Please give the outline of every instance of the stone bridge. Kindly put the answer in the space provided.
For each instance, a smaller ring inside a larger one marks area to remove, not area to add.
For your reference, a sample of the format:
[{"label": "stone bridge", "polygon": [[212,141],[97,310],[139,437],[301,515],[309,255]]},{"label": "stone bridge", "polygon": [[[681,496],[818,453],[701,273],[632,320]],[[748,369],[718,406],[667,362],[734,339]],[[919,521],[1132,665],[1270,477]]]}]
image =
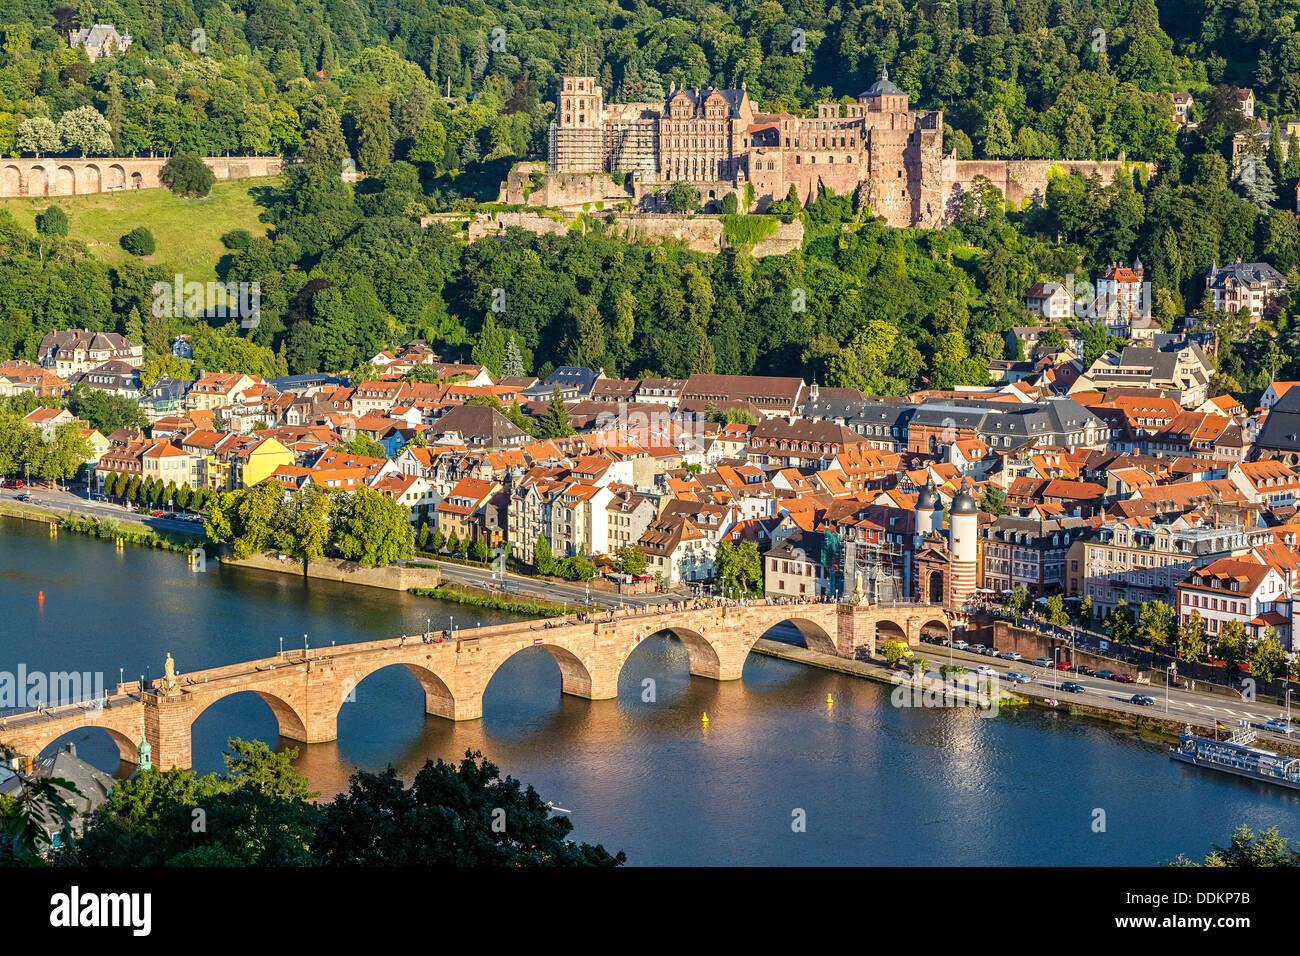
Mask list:
[{"label": "stone bridge", "polygon": [[[76,159],[61,157],[30,159],[0,159],[0,198],[25,197],[68,196],[161,187],[160,172],[169,158],[94,158]],[[210,157],[204,159],[218,181],[275,175],[282,171],[283,161],[280,156],[251,156],[247,157]]]},{"label": "stone bridge", "polygon": [[152,763],[162,769],[191,766],[191,726],[209,706],[236,693],[254,692],[271,707],[283,738],[311,744],[336,739],[338,710],[360,682],[374,672],[393,665],[405,666],[424,686],[426,713],[459,721],[482,717],[483,695],[493,675],[512,655],[531,647],[543,647],[560,665],[563,693],[595,700],[616,698],[621,670],[641,640],[663,633],[674,635],[686,646],[691,674],[718,680],[738,680],[753,643],[774,627],[788,623],[799,629],[811,651],[854,658],[861,647],[877,657],[877,644],[891,639],[915,643],[924,631],[947,633],[960,616],[933,605],[778,604],[759,601],[742,606],[730,605],[602,614],[583,621],[573,617],[460,630],[446,640],[420,635],[314,649],[285,651],[273,657],[154,680],[142,689],[138,682],[119,686],[102,710],[68,706],[43,714],[28,713],[9,717],[0,729],[0,744],[35,757],[70,731],[100,727],[117,743],[122,760],[135,763],[141,726],[152,749]]}]

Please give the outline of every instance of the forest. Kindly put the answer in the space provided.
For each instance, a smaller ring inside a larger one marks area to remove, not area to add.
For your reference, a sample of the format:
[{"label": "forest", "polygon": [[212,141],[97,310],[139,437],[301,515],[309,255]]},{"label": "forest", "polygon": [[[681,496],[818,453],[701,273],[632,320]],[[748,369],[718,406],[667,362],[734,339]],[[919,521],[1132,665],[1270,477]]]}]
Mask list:
[{"label": "forest", "polygon": [[[54,328],[115,329],[145,343],[155,372],[188,370],[168,355],[174,334],[194,335],[194,367],[261,373],[358,370],[376,352],[419,336],[447,358],[477,359],[498,371],[506,340],[535,375],[562,363],[602,367],[612,375],[795,374],[879,394],[986,382],[989,360],[1011,357],[1005,333],[1029,321],[1020,297],[1035,280],[1090,277],[1107,263],[1141,256],[1153,285],[1155,314],[1167,328],[1204,302],[1204,275],[1213,262],[1264,259],[1297,282],[1300,252],[1294,197],[1300,170],[1298,142],[1249,138],[1256,176],[1232,175],[1231,137],[1248,127],[1228,84],[1253,86],[1261,117],[1300,112],[1300,0],[952,0],[948,2],[726,3],[465,2],[214,2],[123,0],[87,8],[0,0],[0,150],[23,155],[36,118],[59,126],[65,114],[90,107],[104,116],[114,152],[286,152],[301,160],[258,196],[270,237],[234,229],[218,269],[222,281],[260,282],[263,311],[256,329],[151,314],[149,288],[170,278],[165,235],[152,262],[100,263],[79,243],[53,232],[30,233],[0,212],[0,356],[32,357],[43,333]],[[594,216],[561,237],[508,232],[496,241],[467,244],[442,227],[420,228],[421,215],[490,198],[511,161],[542,156],[559,75],[591,71],[617,99],[654,98],[666,84],[746,86],[761,108],[801,110],[823,97],[851,97],[885,66],[918,106],[945,109],[948,147],[960,156],[1127,156],[1158,163],[1154,177],[1138,166],[1109,186],[1077,174],[1054,177],[1043,208],[1011,209],[991,186],[967,194],[955,226],[939,231],[888,228],[858,197],[822,193],[804,208],[805,247],[785,256],[754,259],[738,249],[712,255],[615,239]],[[1222,315],[1205,318],[1224,329],[1219,388],[1245,394],[1263,389],[1269,375],[1300,374],[1300,336],[1283,310],[1246,338]],[[91,63],[60,36],[93,18],[134,36],[129,51]],[[1198,128],[1176,135],[1167,100],[1173,90],[1192,91]],[[1086,360],[1112,345],[1095,326],[1085,330]],[[369,175],[354,186],[337,175],[349,158]]]}]

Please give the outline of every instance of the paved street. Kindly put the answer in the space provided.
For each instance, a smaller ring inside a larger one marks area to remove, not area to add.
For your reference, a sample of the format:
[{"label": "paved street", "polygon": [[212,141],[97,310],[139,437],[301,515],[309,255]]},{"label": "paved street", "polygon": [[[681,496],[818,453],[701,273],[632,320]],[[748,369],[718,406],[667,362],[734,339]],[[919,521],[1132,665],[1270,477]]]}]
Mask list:
[{"label": "paved street", "polygon": [[[56,490],[49,487],[29,486],[22,489],[3,488],[0,492],[0,500],[10,501],[20,506],[24,504],[52,509],[64,514],[70,510],[75,514],[100,518],[110,518],[127,523],[138,524],[158,530],[170,530],[203,535],[202,525],[194,522],[174,521],[153,517],[147,513],[141,514],[112,503],[86,500],[84,487],[77,493],[71,490]],[[26,503],[15,500],[25,494],[29,495],[31,500]]]},{"label": "paved street", "polygon": [[[937,676],[937,668],[950,660],[972,670],[980,664],[991,666],[998,675],[1004,689],[1032,696],[1056,698],[1064,703],[1073,701],[1120,711],[1176,720],[1191,721],[1212,727],[1216,719],[1231,731],[1237,729],[1244,719],[1258,731],[1261,739],[1287,739],[1284,735],[1264,730],[1263,725],[1266,720],[1287,716],[1284,708],[1260,702],[1247,702],[1235,697],[1171,687],[1166,690],[1162,674],[1156,673],[1151,684],[1123,684],[1110,680],[1078,676],[1070,672],[1041,667],[1024,660],[1012,662],[937,645],[921,645],[915,652],[926,659],[929,672]],[[1006,674],[1013,671],[1029,676],[1032,683],[1016,684],[1007,679]],[[1141,705],[1130,703],[1135,693],[1155,698],[1155,705]],[[1084,686],[1084,691],[1070,693],[1060,689],[1060,685],[1069,680]]]}]

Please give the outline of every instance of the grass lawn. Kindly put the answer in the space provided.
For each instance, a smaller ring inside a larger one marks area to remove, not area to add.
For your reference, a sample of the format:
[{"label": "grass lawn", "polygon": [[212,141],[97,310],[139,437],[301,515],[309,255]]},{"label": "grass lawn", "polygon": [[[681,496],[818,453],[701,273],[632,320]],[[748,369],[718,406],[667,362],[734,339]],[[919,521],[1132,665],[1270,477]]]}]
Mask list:
[{"label": "grass lawn", "polygon": [[208,198],[183,200],[164,188],[76,196],[2,199],[0,205],[33,232],[35,215],[52,204],[61,206],[69,217],[69,237],[85,242],[93,256],[113,265],[131,258],[119,244],[121,236],[140,224],[151,230],[157,242],[157,252],[145,262],[163,265],[183,274],[187,282],[216,280],[216,264],[227,251],[219,239],[224,233],[243,227],[255,236],[266,235],[269,227],[258,218],[262,210],[256,198],[269,186],[278,185],[280,177],[262,177],[215,183]]}]

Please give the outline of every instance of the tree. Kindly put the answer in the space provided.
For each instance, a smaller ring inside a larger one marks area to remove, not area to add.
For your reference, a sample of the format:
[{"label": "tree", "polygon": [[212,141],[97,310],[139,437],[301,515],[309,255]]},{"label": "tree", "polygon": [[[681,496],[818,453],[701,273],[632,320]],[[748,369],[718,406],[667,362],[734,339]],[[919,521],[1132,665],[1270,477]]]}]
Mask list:
[{"label": "tree", "polygon": [[1257,834],[1243,823],[1235,832],[1228,847],[1213,846],[1211,852],[1205,856],[1203,863],[1196,863],[1181,855],[1169,865],[1191,867],[1197,866],[1249,868],[1268,867],[1291,867],[1300,866],[1300,853],[1289,847],[1287,838],[1280,837],[1278,827],[1272,827]]},{"label": "tree", "polygon": [[1245,625],[1239,620],[1228,620],[1223,626],[1215,638],[1213,653],[1223,661],[1225,670],[1230,677],[1235,677],[1239,671],[1238,664],[1248,659],[1249,651],[1249,640]]},{"label": "tree", "polygon": [[1018,623],[1019,619],[1023,616],[1031,600],[1028,591],[1022,586],[1018,586],[1006,597],[1006,604],[1013,617],[1014,621]]},{"label": "tree", "polygon": [[556,815],[531,785],[526,789],[512,777],[501,778],[499,770],[478,752],[467,752],[460,765],[428,761],[406,788],[392,767],[377,775],[358,771],[352,776],[349,790],[324,808],[311,848],[317,864],[329,866],[478,866],[522,867],[617,866],[627,861],[625,853],[609,854],[601,845],[577,844],[565,838],[573,826],[566,816]]},{"label": "tree", "polygon": [[1250,651],[1250,662],[1251,672],[1262,684],[1268,684],[1286,672],[1288,660],[1287,653],[1280,643],[1273,628],[1269,626],[1261,638]]},{"label": "tree", "polygon": [[726,540],[718,548],[714,560],[715,578],[723,583],[723,592],[730,596],[738,596],[761,592],[763,576],[763,568],[762,559],[754,542],[745,540],[738,545]]},{"label": "tree", "polygon": [[1137,627],[1139,637],[1147,642],[1153,652],[1159,653],[1165,650],[1176,631],[1173,608],[1165,602],[1156,600],[1143,603],[1139,613]]},{"label": "tree", "polygon": [[1094,612],[1093,603],[1091,595],[1086,595],[1080,603],[1078,615],[1080,624],[1085,628],[1090,628]]},{"label": "tree", "polygon": [[566,406],[557,383],[554,387],[546,411],[542,417],[540,424],[540,437],[548,439],[566,437],[576,433],[570,423]]},{"label": "tree", "polygon": [[37,214],[35,218],[36,229],[39,234],[49,236],[64,236],[68,235],[69,225],[67,216],[62,208],[56,205],[51,205],[42,212]]},{"label": "tree", "polygon": [[517,338],[513,333],[507,332],[505,352],[502,369],[502,377],[524,377],[526,373]]},{"label": "tree", "polygon": [[538,572],[543,575],[553,574],[555,570],[555,560],[548,540],[544,534],[539,534],[534,551],[534,566]]},{"label": "tree", "polygon": [[145,226],[138,226],[121,236],[120,243],[123,249],[132,255],[140,256],[152,255],[156,248],[156,241],[151,232]]},{"label": "tree", "polygon": [[[302,866],[311,864],[310,849],[321,811],[308,801],[316,796],[292,766],[298,750],[290,748],[276,754],[265,743],[229,739],[230,753],[222,754],[228,772],[199,777],[187,770],[147,770],[117,784],[90,818],[78,848],[81,863],[90,866],[197,866]],[[203,807],[207,827],[192,827],[194,808]]]},{"label": "tree", "polygon": [[624,545],[615,551],[616,567],[620,573],[638,577],[645,574],[647,566],[647,558],[642,550],[632,545]]},{"label": "tree", "polygon": [[697,212],[700,208],[701,202],[701,196],[699,190],[684,180],[677,180],[667,190],[665,196],[665,203],[670,212],[681,214]]},{"label": "tree", "polygon": [[445,545],[445,540],[444,535],[440,527],[435,527],[429,541],[429,550],[437,553],[442,551]]},{"label": "tree", "polygon": [[1193,610],[1178,628],[1178,654],[1183,660],[1194,663],[1199,661],[1204,650],[1205,642],[1205,632],[1204,623],[1197,610]]},{"label": "tree", "polygon": [[453,555],[459,555],[461,548],[461,542],[458,532],[454,529],[452,529],[447,539],[446,546],[447,552]]},{"label": "tree", "polygon": [[358,432],[340,446],[342,450],[348,454],[364,457],[383,459],[388,458],[387,452],[382,444],[370,438],[365,434]]},{"label": "tree", "polygon": [[19,123],[16,129],[15,146],[18,151],[25,153],[31,153],[38,158],[44,153],[58,151],[62,146],[58,130],[53,121],[46,117],[32,117]]},{"label": "tree", "polygon": [[493,313],[489,310],[485,315],[478,339],[473,347],[471,355],[474,362],[485,367],[494,378],[500,378],[503,373],[507,351],[506,334],[497,326]]},{"label": "tree", "polygon": [[1059,626],[1063,626],[1069,624],[1069,617],[1065,610],[1062,595],[1051,595],[1046,600],[1045,604],[1046,616],[1049,623]]},{"label": "tree", "polygon": [[340,555],[346,559],[356,561],[364,567],[387,566],[398,560],[411,557],[414,549],[414,533],[407,510],[398,502],[371,488],[361,487],[348,496],[341,499],[336,509],[332,528],[335,545]]},{"label": "tree", "polygon": [[996,516],[1009,514],[1011,510],[1008,504],[1005,490],[990,482],[985,485],[983,496],[980,503],[980,510],[985,513]]},{"label": "tree", "polygon": [[1131,611],[1125,600],[1120,600],[1115,608],[1107,618],[1107,629],[1110,640],[1121,645],[1131,644],[1134,636],[1134,625]]},{"label": "tree", "polygon": [[472,559],[478,562],[483,563],[487,562],[491,556],[491,552],[484,537],[475,537],[470,550],[470,555]]},{"label": "tree", "polygon": [[77,152],[83,157],[90,155],[108,156],[113,152],[112,132],[108,120],[92,106],[82,106],[64,113],[60,118],[57,125],[57,133],[64,149]]},{"label": "tree", "polygon": [[330,544],[331,519],[334,509],[334,502],[330,495],[318,485],[313,484],[294,493],[289,506],[290,519],[285,523],[286,539],[279,549],[302,562],[304,575],[308,574],[309,560],[322,558]]},{"label": "tree", "polygon": [[172,156],[160,171],[160,180],[171,192],[186,198],[202,198],[208,195],[215,180],[215,175],[196,153],[181,151]]},{"label": "tree", "polygon": [[884,657],[886,664],[890,667],[894,667],[906,657],[909,649],[905,643],[897,641],[886,641],[883,646]]}]

